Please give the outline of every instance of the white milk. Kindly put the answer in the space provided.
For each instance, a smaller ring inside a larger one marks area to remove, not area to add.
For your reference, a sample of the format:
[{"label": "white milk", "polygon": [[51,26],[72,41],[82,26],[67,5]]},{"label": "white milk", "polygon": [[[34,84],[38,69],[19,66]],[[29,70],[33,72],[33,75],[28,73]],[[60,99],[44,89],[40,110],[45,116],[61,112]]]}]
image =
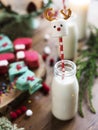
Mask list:
[{"label": "white milk", "polygon": [[76,21],[74,19],[70,19],[67,25],[68,25],[68,32],[69,32],[67,36],[63,37],[63,41],[64,51],[64,58],[67,59],[71,59],[75,58],[77,54],[78,42],[78,35]]},{"label": "white milk", "polygon": [[90,1],[91,0],[69,0],[69,6],[72,10],[73,11],[77,14],[77,22],[79,33],[78,31],[79,35],[78,33],[78,39],[82,39],[86,36],[87,22],[87,17],[88,9]]},{"label": "white milk", "polygon": [[59,75],[57,74],[56,73],[53,79],[51,91],[52,91],[52,112],[55,117],[61,120],[67,120],[72,119],[75,115],[77,111],[78,107],[78,96],[79,88],[77,80],[75,74],[72,74],[72,70],[71,73],[69,75],[66,73],[70,73],[66,71],[65,74],[64,78],[63,80],[61,76],[57,76]]}]

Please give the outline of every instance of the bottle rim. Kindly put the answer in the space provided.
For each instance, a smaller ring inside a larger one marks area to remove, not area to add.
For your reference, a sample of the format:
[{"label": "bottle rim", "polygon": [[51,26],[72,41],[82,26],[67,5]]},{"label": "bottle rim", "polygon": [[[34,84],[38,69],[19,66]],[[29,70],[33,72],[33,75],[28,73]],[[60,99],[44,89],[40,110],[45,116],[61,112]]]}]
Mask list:
[{"label": "bottle rim", "polygon": [[65,76],[71,76],[76,74],[76,67],[75,63],[69,60],[63,60],[64,62],[65,67],[65,71],[63,72],[61,68],[62,61],[58,61],[55,65],[54,67],[55,73],[59,75],[60,76],[64,75]]}]

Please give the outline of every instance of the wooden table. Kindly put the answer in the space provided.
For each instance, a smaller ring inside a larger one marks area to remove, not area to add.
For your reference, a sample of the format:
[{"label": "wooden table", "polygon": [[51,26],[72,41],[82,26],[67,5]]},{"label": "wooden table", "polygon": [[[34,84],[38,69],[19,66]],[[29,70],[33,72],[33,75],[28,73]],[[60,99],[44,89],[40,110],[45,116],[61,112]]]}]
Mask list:
[{"label": "wooden table", "polygon": [[[34,115],[29,118],[25,117],[25,115],[23,115],[18,118],[13,122],[16,123],[17,123],[19,127],[23,127],[27,130],[98,130],[98,91],[98,79],[96,79],[93,88],[93,103],[96,110],[96,114],[92,114],[88,109],[88,104],[87,106],[86,100],[83,104],[83,109],[85,116],[86,117],[82,118],[78,115],[78,112],[75,117],[75,118],[69,121],[62,121],[58,120],[54,117],[53,116],[51,112],[51,93],[50,93],[47,95],[45,95],[39,91],[37,92],[33,95],[29,97],[29,100],[31,100],[31,103],[28,103],[28,99],[23,102],[27,107],[27,108],[32,110]],[[45,21],[43,20],[40,25],[39,29],[33,32],[33,43],[32,47],[36,50],[41,54],[43,53],[43,49],[46,45],[50,46],[51,50],[51,54],[48,58],[46,62],[45,61],[47,72],[46,82],[51,88],[51,84],[53,76],[53,67],[50,67],[49,64],[49,59],[53,57],[54,57],[56,61],[57,54],[56,47],[56,39],[52,38],[48,41],[49,42],[44,41],[44,34],[47,33],[51,33],[49,28],[49,24]],[[92,18],[91,13],[89,19],[92,23],[93,21],[95,25],[98,26],[98,21],[97,12],[96,14],[95,10],[90,10],[93,15],[93,19],[94,17],[97,21],[93,20],[90,18]],[[98,8],[98,2],[97,2],[90,6],[94,9],[96,5],[96,9]]]}]

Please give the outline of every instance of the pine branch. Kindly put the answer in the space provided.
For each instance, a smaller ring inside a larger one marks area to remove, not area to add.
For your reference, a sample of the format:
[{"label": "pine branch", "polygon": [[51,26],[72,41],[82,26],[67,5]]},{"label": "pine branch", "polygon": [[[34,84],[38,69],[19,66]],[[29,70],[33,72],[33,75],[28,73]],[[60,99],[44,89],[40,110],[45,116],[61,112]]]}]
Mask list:
[{"label": "pine branch", "polygon": [[78,60],[76,61],[77,67],[77,77],[80,85],[79,96],[79,109],[78,109],[80,116],[84,117],[84,114],[82,108],[82,104],[84,99],[84,95],[86,92],[87,90],[87,94],[86,97],[88,97],[89,108],[92,113],[96,113],[96,112],[93,106],[92,99],[92,90],[95,77],[97,77],[98,75],[98,67],[97,63],[98,55],[98,29],[94,27],[89,28],[91,29],[91,34],[86,44],[89,47],[85,50],[80,50],[80,56]]}]

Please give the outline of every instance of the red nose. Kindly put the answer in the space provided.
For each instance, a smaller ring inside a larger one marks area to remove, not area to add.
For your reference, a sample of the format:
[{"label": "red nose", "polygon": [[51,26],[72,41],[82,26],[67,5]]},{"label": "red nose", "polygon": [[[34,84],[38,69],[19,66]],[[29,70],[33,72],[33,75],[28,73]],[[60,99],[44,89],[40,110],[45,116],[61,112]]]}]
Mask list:
[{"label": "red nose", "polygon": [[62,29],[59,27],[58,26],[57,31],[60,31]]}]

